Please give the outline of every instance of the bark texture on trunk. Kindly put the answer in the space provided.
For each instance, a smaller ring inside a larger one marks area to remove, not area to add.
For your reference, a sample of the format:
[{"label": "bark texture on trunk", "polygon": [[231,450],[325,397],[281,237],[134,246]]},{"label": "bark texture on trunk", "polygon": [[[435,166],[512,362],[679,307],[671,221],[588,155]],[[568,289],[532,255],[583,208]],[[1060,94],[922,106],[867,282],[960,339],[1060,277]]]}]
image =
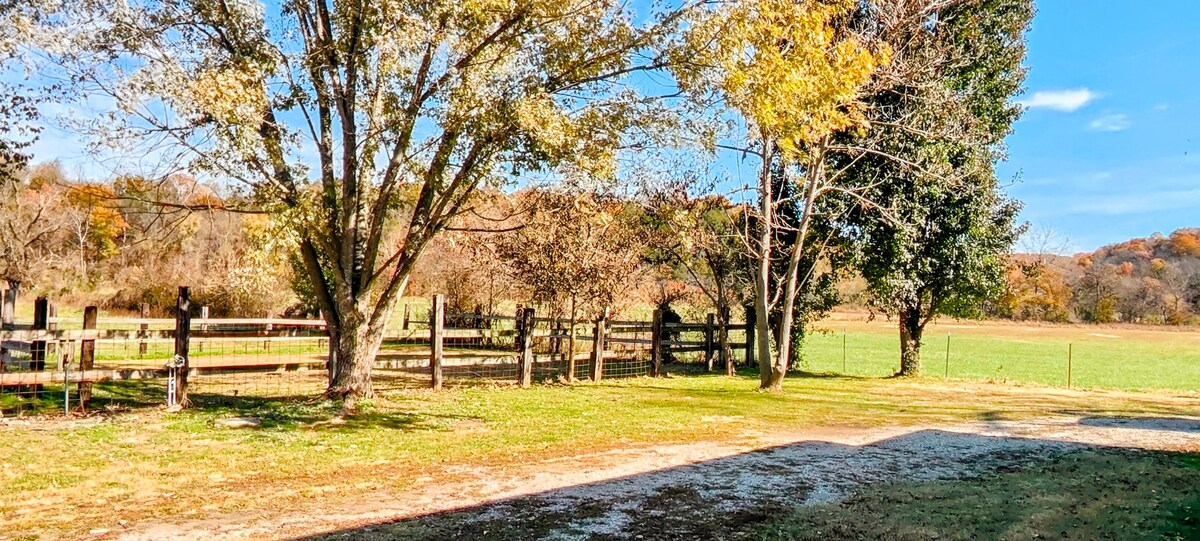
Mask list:
[{"label": "bark texture on trunk", "polygon": [[191,404],[188,395],[188,377],[190,369],[190,331],[191,319],[190,288],[181,286],[178,293],[175,320],[175,355],[183,360],[182,365],[175,368],[175,380],[176,404],[181,408],[188,408]]},{"label": "bark texture on trunk", "polygon": [[732,349],[729,338],[729,328],[731,317],[731,311],[729,305],[722,305],[719,310],[719,344],[721,353],[721,357],[724,362],[726,375],[733,377],[736,373]]},{"label": "bark texture on trunk", "polygon": [[900,369],[896,375],[903,377],[911,377],[920,375],[921,367],[920,350],[923,331],[923,323],[918,311],[905,309],[899,315],[900,347]]},{"label": "bark texture on trunk", "polygon": [[810,177],[806,180],[804,204],[796,237],[790,248],[781,309],[779,327],[777,331],[777,344],[775,357],[770,378],[762,383],[762,389],[774,392],[781,391],[783,380],[792,362],[792,348],[797,345],[793,339],[794,311],[800,284],[799,267],[803,257],[809,226],[811,222],[815,199],[818,193],[816,189],[819,179],[823,178],[823,160],[817,157],[809,167]]},{"label": "bark texture on trunk", "polygon": [[334,348],[336,357],[330,385],[326,395],[331,398],[344,400],[347,408],[351,410],[359,399],[370,398],[374,395],[371,376],[374,360],[381,345],[384,334],[384,324],[370,321],[353,310],[345,310],[335,337],[331,336],[331,341],[335,341]]},{"label": "bark texture on trunk", "polygon": [[760,244],[754,284],[755,300],[755,321],[757,344],[757,355],[760,373],[760,389],[768,389],[772,387],[772,371],[773,357],[771,353],[771,336],[769,326],[770,269],[772,254],[771,250],[773,229],[773,214],[774,200],[770,177],[770,169],[771,159],[769,138],[763,138],[762,166],[759,179],[761,224],[759,239]]}]

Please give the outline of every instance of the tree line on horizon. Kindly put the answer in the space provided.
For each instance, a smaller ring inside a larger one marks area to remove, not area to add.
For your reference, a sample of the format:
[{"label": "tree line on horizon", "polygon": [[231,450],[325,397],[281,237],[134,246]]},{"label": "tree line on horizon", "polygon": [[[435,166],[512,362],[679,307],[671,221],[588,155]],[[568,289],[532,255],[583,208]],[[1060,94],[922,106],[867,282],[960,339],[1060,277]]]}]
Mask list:
[{"label": "tree line on horizon", "polygon": [[1065,256],[1044,249],[1014,254],[1010,258],[1003,292],[987,304],[986,314],[999,318],[1053,322],[1122,323],[1176,325],[1193,325],[1200,322],[1200,228],[1181,228],[1167,235],[1156,233],[1149,237],[1131,239],[1101,247],[1092,252]]}]

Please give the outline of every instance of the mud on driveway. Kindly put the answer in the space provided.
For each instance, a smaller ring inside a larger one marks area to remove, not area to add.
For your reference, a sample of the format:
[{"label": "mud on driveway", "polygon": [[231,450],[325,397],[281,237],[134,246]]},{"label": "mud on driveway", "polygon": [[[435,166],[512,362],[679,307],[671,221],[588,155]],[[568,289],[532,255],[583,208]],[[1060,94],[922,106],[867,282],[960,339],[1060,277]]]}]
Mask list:
[{"label": "mud on driveway", "polygon": [[945,426],[918,426],[871,429],[830,428],[783,434],[746,433],[740,441],[639,448],[535,462],[516,468],[474,468],[455,471],[455,483],[429,483],[407,494],[391,494],[334,508],[315,508],[290,516],[237,516],[192,523],[164,524],[124,535],[123,539],[244,539],[248,538],[377,539],[734,539],[751,536],[743,524],[760,523],[777,511],[795,506],[842,500],[866,485],[883,481],[953,479],[986,474],[1093,446],[1161,450],[1200,450],[1200,418],[1141,418],[1137,419],[1058,417],[1035,421],[997,421]]}]

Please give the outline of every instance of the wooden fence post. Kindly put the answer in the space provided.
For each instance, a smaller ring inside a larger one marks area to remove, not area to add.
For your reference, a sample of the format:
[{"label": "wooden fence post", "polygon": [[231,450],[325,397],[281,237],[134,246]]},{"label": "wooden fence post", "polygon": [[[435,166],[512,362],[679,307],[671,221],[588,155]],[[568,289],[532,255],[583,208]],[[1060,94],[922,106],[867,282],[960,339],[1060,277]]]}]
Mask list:
[{"label": "wooden fence post", "polygon": [[[50,306],[48,299],[44,297],[39,297],[35,300],[34,311],[34,318],[31,331],[48,331],[49,310]],[[47,348],[47,342],[43,335],[42,339],[32,340],[30,349],[31,361],[30,370],[37,372],[44,371]],[[43,388],[43,384],[35,384],[30,387],[34,398],[40,398]]]},{"label": "wooden fence post", "polygon": [[[209,325],[207,322],[210,316],[210,311],[208,306],[201,306],[199,311],[202,322],[199,327],[200,333],[207,333],[209,330]],[[198,341],[198,351],[203,353],[205,341]]]},{"label": "wooden fence post", "polygon": [[0,325],[7,327],[12,327],[15,323],[15,306],[18,294],[18,288],[13,286],[6,286],[0,299]]},{"label": "wooden fence post", "polygon": [[706,370],[712,372],[714,363],[714,346],[715,314],[708,313],[705,324],[705,336],[704,340],[705,354]]},{"label": "wooden fence post", "polygon": [[[756,342],[755,331],[756,325],[751,317],[746,317],[744,327],[745,345],[744,343],[745,353],[744,357],[747,366],[755,366],[755,360]],[[751,312],[747,311],[748,316]]]},{"label": "wooden fence post", "polygon": [[[47,309],[47,318],[46,329],[49,331],[58,331],[58,325],[54,320],[58,317],[57,305],[52,302],[48,302]],[[60,342],[47,340],[46,355],[48,358],[52,352],[61,359],[63,345]]]},{"label": "wooden fence post", "polygon": [[406,303],[403,308],[403,313],[402,330],[408,330],[410,325],[410,305]]},{"label": "wooden fence post", "polygon": [[47,308],[47,323],[46,328],[51,331],[54,331],[58,329],[58,325],[57,322],[53,321],[58,315],[57,306],[53,303],[48,303]]},{"label": "wooden fence post", "polygon": [[595,321],[593,348],[591,359],[590,379],[594,382],[600,382],[603,376],[603,369],[605,352],[607,308],[603,315]]},{"label": "wooden fence post", "polygon": [[552,360],[554,355],[560,355],[562,352],[562,346],[563,324],[557,317],[553,321],[553,326],[551,334],[552,338],[551,340],[552,346]]},{"label": "wooden fence post", "polygon": [[443,375],[442,366],[444,351],[443,347],[445,318],[445,298],[443,294],[437,294],[433,296],[430,312],[430,333],[431,355],[430,359],[431,381],[432,390],[441,390],[443,383]]},{"label": "wooden fence post", "polygon": [[658,377],[662,375],[663,349],[663,321],[661,309],[656,309],[653,313],[651,327],[651,350],[652,372],[653,376]]},{"label": "wooden fence post", "polygon": [[271,334],[274,330],[274,325],[272,321],[272,314],[269,310],[265,315],[264,338],[264,350],[269,353],[271,349],[271,339],[270,341]]},{"label": "wooden fence post", "polygon": [[177,406],[184,409],[190,405],[187,394],[188,378],[190,367],[189,355],[191,318],[190,309],[190,288],[182,285],[178,290],[175,318],[175,336],[174,345],[175,355],[182,360],[180,366],[176,366],[174,371],[175,375],[175,402],[167,406]]},{"label": "wooden fence post", "polygon": [[[149,327],[148,323],[144,322],[140,324],[138,337],[143,340],[139,342],[139,358],[146,356],[148,345],[144,340],[148,337],[148,331]],[[150,314],[150,305],[147,303],[140,303],[140,317],[143,319],[148,319]]]},{"label": "wooden fence post", "polygon": [[[96,341],[94,337],[89,337],[86,331],[97,329],[97,323],[98,311],[96,306],[89,306],[84,308],[82,328],[85,332],[81,342],[79,370],[81,371],[81,378],[86,379],[86,371],[94,369],[95,347]],[[80,381],[79,386],[79,403],[81,409],[86,410],[89,404],[92,394],[92,383]]]},{"label": "wooden fence post", "polygon": [[721,353],[721,357],[724,363],[727,376],[734,376],[736,372],[729,340],[729,327],[731,319],[731,313],[729,307],[727,306],[721,309],[721,316],[719,322],[719,328],[718,332],[719,336],[719,348]]},{"label": "wooden fence post", "polygon": [[532,380],[533,350],[533,338],[535,322],[535,313],[534,308],[524,308],[519,315],[517,348],[519,352],[518,363],[518,380],[521,387],[526,388],[530,387]]},{"label": "wooden fence post", "polygon": [[566,331],[568,340],[566,350],[568,382],[575,382],[576,378],[577,364],[575,346],[576,348],[576,331],[577,323],[572,313],[572,318],[568,320]]}]

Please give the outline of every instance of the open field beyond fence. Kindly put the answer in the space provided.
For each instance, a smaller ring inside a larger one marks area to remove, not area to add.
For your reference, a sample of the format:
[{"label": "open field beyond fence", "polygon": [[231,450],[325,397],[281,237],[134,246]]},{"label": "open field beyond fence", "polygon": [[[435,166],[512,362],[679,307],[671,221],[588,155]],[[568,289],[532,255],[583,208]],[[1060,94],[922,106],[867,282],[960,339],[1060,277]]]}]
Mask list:
[{"label": "open field beyond fence", "polygon": [[[1200,391],[1200,330],[1186,327],[1174,328],[1139,326],[1047,325],[986,321],[959,321],[947,319],[930,325],[925,334],[922,354],[925,376],[958,379],[1009,381],[1057,386],[1067,386],[1069,367],[1072,387],[1135,390],[1163,389],[1181,391]],[[805,342],[805,369],[815,372],[878,377],[893,374],[899,366],[898,332],[894,322],[881,319],[867,321],[864,314],[837,314],[817,324],[818,331],[811,334]],[[947,335],[949,339],[949,355],[947,363]]]}]

